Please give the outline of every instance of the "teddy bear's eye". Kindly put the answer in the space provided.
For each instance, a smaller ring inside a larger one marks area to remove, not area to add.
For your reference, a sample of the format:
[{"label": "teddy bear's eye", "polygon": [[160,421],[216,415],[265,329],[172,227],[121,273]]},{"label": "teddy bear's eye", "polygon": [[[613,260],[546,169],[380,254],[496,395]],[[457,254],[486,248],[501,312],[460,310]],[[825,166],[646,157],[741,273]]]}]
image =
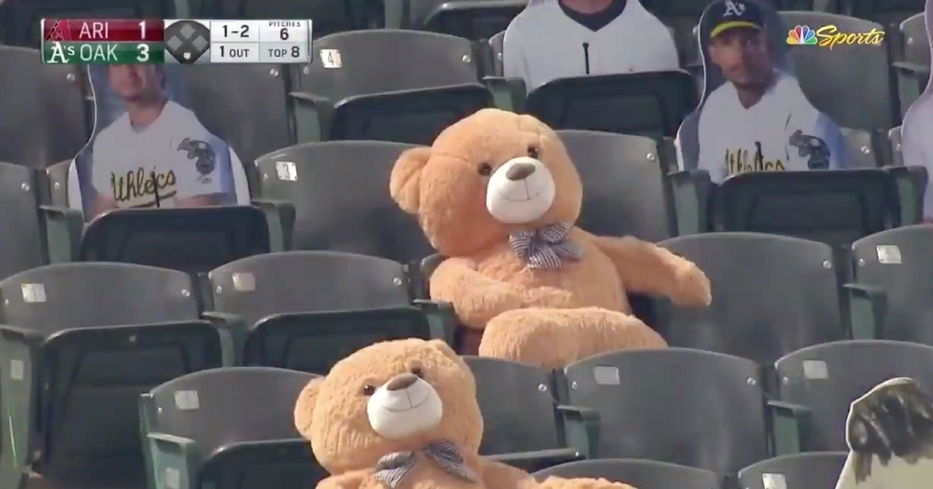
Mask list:
[{"label": "teddy bear's eye", "polygon": [[415,367],[411,369],[411,373],[420,378],[424,377],[423,369],[419,367]]},{"label": "teddy bear's eye", "polygon": [[368,396],[372,396],[375,392],[375,387],[371,385],[366,384],[365,386],[364,384],[361,390],[363,395]]},{"label": "teddy bear's eye", "polygon": [[527,153],[529,157],[537,159],[539,155],[539,151],[537,147],[533,146],[529,146],[527,152]]},{"label": "teddy bear's eye", "polygon": [[492,166],[488,163],[484,163],[480,164],[477,170],[479,174],[483,176],[487,176],[491,175],[492,171]]}]

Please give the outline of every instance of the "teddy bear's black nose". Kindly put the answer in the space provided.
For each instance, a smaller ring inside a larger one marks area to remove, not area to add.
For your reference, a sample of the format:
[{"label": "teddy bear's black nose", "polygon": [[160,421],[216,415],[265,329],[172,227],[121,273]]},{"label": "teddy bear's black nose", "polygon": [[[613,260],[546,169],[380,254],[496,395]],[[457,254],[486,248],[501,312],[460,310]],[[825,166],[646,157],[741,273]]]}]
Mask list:
[{"label": "teddy bear's black nose", "polygon": [[416,375],[409,373],[405,373],[396,376],[389,380],[385,387],[389,391],[396,391],[404,389],[410,386],[415,383],[419,379]]},{"label": "teddy bear's black nose", "polygon": [[535,165],[528,163],[515,163],[507,170],[506,177],[510,180],[514,181],[523,180],[535,172]]}]

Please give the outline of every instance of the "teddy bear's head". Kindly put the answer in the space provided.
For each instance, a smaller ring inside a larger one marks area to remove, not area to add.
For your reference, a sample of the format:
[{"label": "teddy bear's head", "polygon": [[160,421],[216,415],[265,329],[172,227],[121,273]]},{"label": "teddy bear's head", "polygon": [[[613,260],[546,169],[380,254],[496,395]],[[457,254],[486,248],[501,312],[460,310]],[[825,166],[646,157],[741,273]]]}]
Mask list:
[{"label": "teddy bear's head", "polygon": [[401,154],[391,174],[390,194],[404,211],[417,215],[422,228],[436,250],[447,256],[471,255],[507,239],[511,232],[559,223],[573,224],[579,215],[582,201],[582,182],[558,135],[546,125],[533,117],[495,109],[483,109],[446,128],[431,146],[411,149]]},{"label": "teddy bear's head", "polygon": [[475,380],[468,366],[449,346],[439,340],[406,339],[379,343],[364,348],[338,362],[326,377],[314,379],[302,391],[296,403],[294,416],[296,428],[310,442],[317,461],[332,474],[374,467],[383,456],[396,452],[421,450],[430,442],[451,441],[465,454],[478,452],[482,436],[483,423],[476,397]]}]

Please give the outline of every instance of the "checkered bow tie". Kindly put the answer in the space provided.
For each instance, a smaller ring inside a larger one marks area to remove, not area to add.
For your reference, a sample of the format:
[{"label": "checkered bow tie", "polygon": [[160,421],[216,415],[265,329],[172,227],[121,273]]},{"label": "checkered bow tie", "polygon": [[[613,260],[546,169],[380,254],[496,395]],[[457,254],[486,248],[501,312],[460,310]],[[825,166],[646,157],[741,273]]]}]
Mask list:
[{"label": "checkered bow tie", "polygon": [[[446,440],[430,443],[421,451],[447,473],[471,482],[478,482],[479,480],[475,473],[466,465],[458,448],[453,442]],[[381,458],[376,464],[375,479],[390,489],[397,489],[418,462],[416,453],[412,451],[404,451],[389,454]]]},{"label": "checkered bow tie", "polygon": [[562,267],[563,259],[578,260],[583,254],[583,249],[576,243],[567,238],[572,225],[558,223],[531,230],[517,231],[510,234],[509,243],[514,253],[525,261],[530,269],[556,269]]}]

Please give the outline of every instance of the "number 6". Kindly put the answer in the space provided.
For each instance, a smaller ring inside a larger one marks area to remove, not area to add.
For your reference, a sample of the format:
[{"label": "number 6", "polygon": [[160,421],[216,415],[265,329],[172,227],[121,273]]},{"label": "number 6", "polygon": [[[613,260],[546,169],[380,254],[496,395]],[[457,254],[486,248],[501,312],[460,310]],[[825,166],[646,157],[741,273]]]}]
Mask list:
[{"label": "number 6", "polygon": [[289,36],[288,29],[286,28],[282,28],[280,31],[280,36],[281,40],[288,40]]}]

